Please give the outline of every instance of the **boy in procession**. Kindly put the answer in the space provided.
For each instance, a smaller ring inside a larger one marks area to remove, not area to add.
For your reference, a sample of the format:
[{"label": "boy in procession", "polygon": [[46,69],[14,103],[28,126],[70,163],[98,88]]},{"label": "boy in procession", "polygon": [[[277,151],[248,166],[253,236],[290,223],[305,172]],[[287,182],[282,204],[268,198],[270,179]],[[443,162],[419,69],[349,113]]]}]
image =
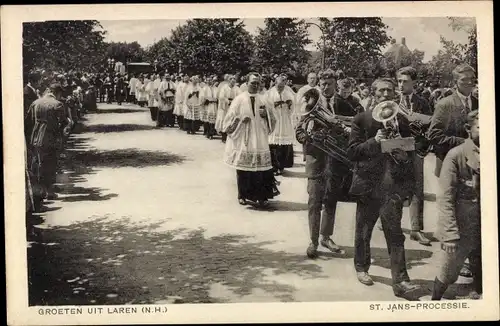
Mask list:
[{"label": "boy in procession", "polygon": [[158,88],[159,98],[159,108],[157,122],[157,127],[167,126],[168,127],[174,127],[175,121],[173,114],[174,105],[175,99],[175,84],[171,80],[170,75],[166,74],[163,79]]},{"label": "boy in procession", "polygon": [[443,162],[439,179],[440,191],[438,198],[439,216],[436,237],[441,242],[441,250],[439,254],[440,270],[435,279],[432,295],[432,300],[440,300],[449,286],[457,281],[460,271],[465,260],[469,258],[473,279],[474,290],[469,295],[470,299],[480,299],[482,291],[481,227],[480,192],[480,182],[479,119],[478,110],[469,112],[465,125],[469,137],[460,145],[450,150],[447,154]]}]

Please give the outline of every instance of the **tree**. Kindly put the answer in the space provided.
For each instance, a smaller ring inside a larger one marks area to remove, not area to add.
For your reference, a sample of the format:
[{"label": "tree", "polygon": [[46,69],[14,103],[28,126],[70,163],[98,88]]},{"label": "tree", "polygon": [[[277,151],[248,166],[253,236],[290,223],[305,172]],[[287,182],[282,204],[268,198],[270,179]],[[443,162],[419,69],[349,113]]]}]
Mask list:
[{"label": "tree", "polygon": [[142,62],[145,58],[145,51],[137,41],[131,43],[123,42],[112,42],[107,44],[106,57],[114,59],[123,63],[130,62]]},{"label": "tree", "polygon": [[158,60],[160,68],[172,71],[177,70],[179,60],[182,61],[182,71],[191,74],[206,74],[235,73],[240,71],[247,72],[249,66],[252,49],[252,41],[251,36],[244,28],[244,24],[238,19],[193,19],[173,30],[171,37],[162,39],[151,46],[148,50],[147,57],[153,60]]},{"label": "tree", "polygon": [[466,31],[468,34],[468,44],[462,46],[462,52],[463,56],[462,59],[470,65],[477,71],[477,56],[478,52],[477,43],[477,26],[474,18],[452,17],[448,17],[449,21],[449,26],[451,26],[454,31]]},{"label": "tree", "polygon": [[105,31],[99,30],[103,28],[98,21],[90,20],[82,20],[80,21],[57,21],[31,22],[23,24],[23,68],[25,73],[36,69],[41,70],[43,69],[51,71],[76,70],[92,70],[97,68],[105,52],[105,45],[104,40]]},{"label": "tree", "polygon": [[256,70],[268,73],[286,73],[293,76],[301,74],[302,67],[307,65],[309,56],[309,52],[304,47],[312,42],[308,37],[307,25],[304,20],[300,20],[295,18],[267,18],[265,21],[265,28],[258,28],[258,34],[255,39],[255,51],[252,60],[252,67]]},{"label": "tree", "polygon": [[[348,76],[357,77],[367,77],[376,74],[376,68],[382,56],[382,47],[387,44],[390,40],[386,32],[387,26],[383,23],[381,18],[320,18],[320,24],[326,36],[326,61],[325,66],[337,69],[342,69]],[[321,44],[324,36],[321,36]]]}]

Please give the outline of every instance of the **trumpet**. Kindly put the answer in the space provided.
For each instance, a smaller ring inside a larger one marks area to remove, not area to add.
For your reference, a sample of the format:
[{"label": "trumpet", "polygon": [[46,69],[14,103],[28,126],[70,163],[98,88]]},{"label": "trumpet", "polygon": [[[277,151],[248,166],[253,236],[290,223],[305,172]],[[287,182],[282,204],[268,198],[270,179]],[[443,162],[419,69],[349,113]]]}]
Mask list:
[{"label": "trumpet", "polygon": [[[397,164],[408,161],[410,156],[405,152],[415,150],[415,139],[412,137],[408,137],[404,138],[401,136],[397,121],[397,114],[401,111],[399,106],[396,102],[390,101],[383,101],[375,106],[372,111],[372,116],[374,120],[382,123],[387,133],[387,139],[381,141],[381,149],[383,153],[389,153],[389,154]],[[396,155],[393,151],[397,149],[401,150]]]}]

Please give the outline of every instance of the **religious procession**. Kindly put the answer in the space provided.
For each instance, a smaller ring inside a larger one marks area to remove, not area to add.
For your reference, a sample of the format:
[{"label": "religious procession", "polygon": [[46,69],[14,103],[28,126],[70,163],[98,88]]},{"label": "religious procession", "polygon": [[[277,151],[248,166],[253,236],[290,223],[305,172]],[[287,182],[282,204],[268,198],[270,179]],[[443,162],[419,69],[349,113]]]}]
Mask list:
[{"label": "religious procession", "polygon": [[[163,70],[125,72],[121,65],[114,66],[114,59],[111,68],[98,72],[66,72],[29,74],[24,90],[27,212],[32,215],[43,215],[43,207],[66,197],[57,179],[65,173],[61,163],[74,150],[65,148],[92,121],[101,125],[107,108],[116,112],[113,125],[129,122],[115,121],[121,117],[141,114],[145,128],[135,134],[161,146],[185,146],[186,153],[208,147],[231,172],[221,177],[226,185],[233,184],[231,201],[237,204],[230,215],[253,216],[279,210],[281,197],[302,187],[304,207],[298,210],[309,229],[302,229],[307,242],[299,246],[306,261],[320,261],[327,251],[327,260],[343,260],[349,257],[355,279],[365,287],[387,282],[395,298],[405,298],[415,292],[432,300],[441,300],[447,291],[459,278],[467,280],[467,299],[481,299],[483,290],[481,255],[478,90],[476,70],[466,62],[456,62],[451,71],[452,80],[448,83],[438,80],[422,80],[416,68],[400,64],[393,74],[367,79],[349,75],[345,66],[328,66],[304,73],[306,84],[297,84],[289,74],[263,71],[216,74]],[[198,184],[184,190],[184,186],[191,178],[200,182],[219,182],[207,172],[214,166],[201,156],[196,172],[186,175],[176,172],[183,181],[163,180],[159,173],[144,191],[161,197],[162,187],[175,187],[172,191],[185,191],[190,200],[177,199],[180,206],[171,212],[184,211],[189,220],[189,206],[207,202],[217,208],[220,188],[208,188],[200,198],[194,198]],[[437,243],[429,282],[414,282],[407,257],[411,257],[406,234],[412,247],[430,248]],[[381,230],[389,278],[385,282],[370,272],[378,258],[373,256],[373,235]],[[424,192],[424,178],[435,178],[438,187],[432,209]],[[424,231],[424,215],[431,215],[436,228],[432,235]],[[339,227],[346,219],[353,222],[347,243],[345,229]],[[436,157],[434,170],[424,169],[428,156]],[[162,200],[169,209],[175,204],[168,193]],[[301,170],[303,183],[296,183],[291,176]],[[285,221],[276,226],[286,235]],[[410,226],[407,230],[402,219],[406,213]],[[354,207],[346,217],[345,203]],[[265,224],[259,232],[268,232],[271,224]],[[242,226],[261,221],[239,221]],[[176,145],[171,145],[169,139],[176,139]],[[226,258],[225,264],[232,265],[231,259]],[[112,132],[106,130],[103,137]]]}]

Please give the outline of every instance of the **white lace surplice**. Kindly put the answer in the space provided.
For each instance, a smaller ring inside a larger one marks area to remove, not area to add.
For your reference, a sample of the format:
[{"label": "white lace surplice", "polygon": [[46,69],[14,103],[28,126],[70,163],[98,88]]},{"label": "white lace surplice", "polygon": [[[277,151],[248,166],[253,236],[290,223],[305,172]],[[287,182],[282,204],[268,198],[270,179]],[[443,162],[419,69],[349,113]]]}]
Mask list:
[{"label": "white lace surplice", "polygon": [[[200,96],[202,96],[202,89],[199,85],[193,86],[195,85],[189,85],[186,89],[185,93],[184,106],[184,115],[185,119],[194,120],[200,120],[200,111],[201,103]],[[197,91],[198,95],[195,95]]]},{"label": "white lace surplice", "polygon": [[[268,136],[274,125],[275,119],[271,110],[266,107],[267,112],[269,119],[262,118],[259,114],[259,107],[267,105],[265,98],[258,94],[255,95],[255,116],[252,110],[250,95],[247,91],[235,97],[223,121],[223,130],[226,131],[234,122],[236,118],[241,119],[233,133],[229,134],[227,139],[224,156],[224,161],[227,165],[239,170],[250,171],[266,171],[272,169],[270,149],[269,150]],[[245,117],[250,117],[250,122],[243,122]]]},{"label": "white lace surplice", "polygon": [[185,88],[187,87],[187,83],[181,82],[177,85],[176,91],[175,98],[174,114],[180,116],[184,115],[183,114],[183,108],[184,96]]},{"label": "white lace surplice", "polygon": [[[288,145],[293,144],[295,138],[295,134],[292,122],[292,116],[295,104],[294,94],[285,89],[280,93],[275,86],[267,94],[267,99],[276,119],[276,125],[273,132],[269,136],[269,144],[278,145]],[[286,103],[278,104],[274,104],[277,102],[285,102],[287,101],[291,101],[291,105],[289,107]]]},{"label": "white lace surplice", "polygon": [[241,92],[237,86],[230,87],[228,83],[227,83],[219,89],[219,100],[216,120],[215,124],[215,128],[218,132],[222,132],[223,128],[223,122],[228,109],[230,104],[230,99],[235,99]]}]

